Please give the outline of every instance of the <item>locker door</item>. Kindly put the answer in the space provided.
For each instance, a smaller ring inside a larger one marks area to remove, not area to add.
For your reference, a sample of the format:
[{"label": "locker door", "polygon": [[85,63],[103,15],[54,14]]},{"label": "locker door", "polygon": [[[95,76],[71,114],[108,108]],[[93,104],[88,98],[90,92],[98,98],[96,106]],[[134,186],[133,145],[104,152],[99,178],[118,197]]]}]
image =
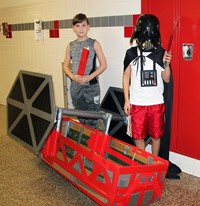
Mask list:
[{"label": "locker door", "polygon": [[160,21],[161,27],[161,37],[164,48],[167,48],[167,44],[170,34],[170,29],[172,32],[172,26],[176,19],[180,17],[179,24],[177,29],[174,35],[172,51],[173,57],[172,68],[174,83],[173,112],[172,119],[171,142],[171,150],[173,151],[193,158],[200,159],[200,82],[200,14],[197,6],[199,1],[199,0],[188,1],[186,0],[169,0],[164,2],[157,0],[142,0],[142,13],[151,13],[157,15]]},{"label": "locker door", "polygon": [[190,1],[182,0],[180,3],[180,30],[178,47],[180,55],[178,60],[180,65],[179,66],[179,87],[176,95],[178,96],[177,121],[177,130],[176,147],[176,151],[182,154],[198,159],[200,159],[200,120],[199,121],[200,115],[200,15],[199,10],[197,7],[199,1],[197,0]]}]

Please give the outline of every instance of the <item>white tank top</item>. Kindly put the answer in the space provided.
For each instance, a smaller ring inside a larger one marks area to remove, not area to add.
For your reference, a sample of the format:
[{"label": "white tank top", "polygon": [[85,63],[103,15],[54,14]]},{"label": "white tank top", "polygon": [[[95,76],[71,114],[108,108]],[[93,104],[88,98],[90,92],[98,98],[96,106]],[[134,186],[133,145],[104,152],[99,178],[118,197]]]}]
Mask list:
[{"label": "white tank top", "polygon": [[[141,71],[141,62],[139,57],[137,60],[134,60],[130,63],[131,67],[131,75],[130,94],[130,102],[131,104],[145,106],[159,104],[164,103],[163,93],[164,89],[164,86],[162,77],[161,76],[161,72],[165,69],[160,66],[161,65],[156,64],[157,76],[157,86],[155,86],[141,87],[141,79],[140,75]],[[144,59],[143,64],[143,70],[153,70],[153,61],[146,56],[150,54],[150,52],[143,52]],[[137,55],[140,56],[140,54]]]}]

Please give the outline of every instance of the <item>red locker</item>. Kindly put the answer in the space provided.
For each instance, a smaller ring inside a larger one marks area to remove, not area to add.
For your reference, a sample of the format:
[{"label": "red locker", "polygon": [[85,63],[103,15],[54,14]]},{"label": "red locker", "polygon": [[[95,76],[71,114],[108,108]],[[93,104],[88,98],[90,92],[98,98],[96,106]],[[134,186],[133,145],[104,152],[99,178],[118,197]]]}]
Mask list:
[{"label": "red locker", "polygon": [[173,109],[172,118],[171,141],[171,151],[191,157],[200,160],[199,137],[200,97],[199,91],[200,89],[200,67],[200,15],[198,7],[199,0],[188,1],[186,0],[170,0],[166,1],[154,0],[142,0],[142,13],[151,13],[156,15],[160,19],[161,33],[161,38],[163,46],[166,49],[173,26],[179,18],[179,22],[174,34],[172,49],[173,60],[172,63],[172,69],[174,82],[173,89]]}]

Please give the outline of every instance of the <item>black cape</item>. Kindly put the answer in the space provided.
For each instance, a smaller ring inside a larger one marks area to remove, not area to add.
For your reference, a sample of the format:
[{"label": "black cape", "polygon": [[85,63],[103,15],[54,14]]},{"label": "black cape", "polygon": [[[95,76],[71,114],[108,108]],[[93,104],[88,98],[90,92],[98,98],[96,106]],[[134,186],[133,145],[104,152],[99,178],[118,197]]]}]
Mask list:
[{"label": "black cape", "polygon": [[[162,47],[159,47],[156,49],[147,56],[149,58],[154,61],[162,67],[164,66],[163,60],[163,56],[165,51]],[[124,71],[127,67],[131,62],[132,61],[138,57],[137,50],[138,47],[132,47],[126,51],[126,54],[124,60]]]},{"label": "black cape", "polygon": [[[170,144],[171,132],[171,118],[172,114],[173,96],[173,84],[172,71],[171,73],[170,80],[169,84],[164,82],[164,94],[163,92],[164,99],[164,103],[166,108],[165,113],[164,133],[162,138],[161,139],[161,143],[160,147],[159,156],[160,157],[169,161],[169,166],[167,174],[167,178],[173,179],[177,179],[181,178],[177,175],[182,172],[180,168],[176,165],[170,162],[169,159]],[[162,47],[158,47],[157,49],[150,53],[147,57],[154,61],[162,67],[164,68],[163,57],[165,51]],[[131,48],[127,50],[124,60],[124,71],[130,63],[134,60],[138,58],[137,49],[137,47],[131,47]]]}]

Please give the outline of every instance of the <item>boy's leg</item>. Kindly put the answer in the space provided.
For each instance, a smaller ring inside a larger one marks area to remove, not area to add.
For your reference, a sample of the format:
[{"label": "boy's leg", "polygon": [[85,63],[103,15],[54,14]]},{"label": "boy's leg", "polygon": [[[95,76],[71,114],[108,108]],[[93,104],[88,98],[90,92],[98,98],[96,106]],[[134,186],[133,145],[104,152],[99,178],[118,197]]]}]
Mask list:
[{"label": "boy's leg", "polygon": [[[83,95],[84,89],[83,89],[84,87],[75,83],[76,82],[72,82],[70,88],[71,96],[74,107],[77,110],[81,110],[85,111],[88,110],[88,104],[85,100],[85,97]],[[79,122],[83,124],[88,125],[87,119],[78,117]]]},{"label": "boy's leg", "polygon": [[158,156],[160,148],[160,139],[163,135],[164,127],[164,114],[165,108],[164,104],[159,104],[157,105],[153,105],[148,107],[148,127],[149,135],[151,136],[152,140],[152,154],[156,155]]},{"label": "boy's leg", "polygon": [[145,143],[144,139],[135,139],[134,141],[137,148],[139,148],[143,150],[145,150]]},{"label": "boy's leg", "polygon": [[160,148],[160,138],[152,138],[152,154],[158,156],[158,155]]},{"label": "boy's leg", "polygon": [[[97,83],[93,85],[89,85],[89,86],[84,88],[83,94],[85,101],[85,106],[86,106],[88,111],[92,111],[99,112],[100,110],[100,90],[99,83]],[[85,122],[85,124],[96,129],[97,127],[97,119],[86,119]]]},{"label": "boy's leg", "polygon": [[[90,111],[94,111],[98,112],[100,109],[100,88],[98,83],[94,85],[77,86],[71,87],[71,93],[75,94],[71,97],[73,97],[73,104],[74,104],[76,109],[79,110]],[[89,126],[96,129],[97,125],[97,121],[94,117],[94,119],[84,118],[78,118],[81,123]]]},{"label": "boy's leg", "polygon": [[146,116],[147,112],[147,107],[145,106],[131,105],[131,109],[130,113],[131,117],[131,133],[134,140],[135,146],[143,150],[145,150],[145,138],[146,136],[147,120]]}]

